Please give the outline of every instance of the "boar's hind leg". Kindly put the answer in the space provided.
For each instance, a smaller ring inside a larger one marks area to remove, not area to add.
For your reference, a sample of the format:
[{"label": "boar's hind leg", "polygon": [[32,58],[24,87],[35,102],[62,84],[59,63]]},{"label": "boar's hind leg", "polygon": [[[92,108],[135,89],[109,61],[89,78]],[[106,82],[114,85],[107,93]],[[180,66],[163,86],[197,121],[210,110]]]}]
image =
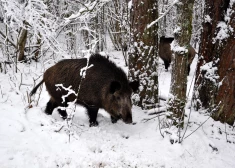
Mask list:
[{"label": "boar's hind leg", "polygon": [[58,107],[58,104],[51,99],[50,99],[47,104],[45,111],[46,114],[51,115],[54,109],[54,108]]},{"label": "boar's hind leg", "polygon": [[86,106],[87,110],[87,111],[89,118],[90,127],[97,126],[98,126],[98,122],[96,121],[98,112],[98,108],[94,106]]},{"label": "boar's hind leg", "polygon": [[164,61],[165,69],[167,72],[168,70],[168,68],[170,65],[169,61]]}]

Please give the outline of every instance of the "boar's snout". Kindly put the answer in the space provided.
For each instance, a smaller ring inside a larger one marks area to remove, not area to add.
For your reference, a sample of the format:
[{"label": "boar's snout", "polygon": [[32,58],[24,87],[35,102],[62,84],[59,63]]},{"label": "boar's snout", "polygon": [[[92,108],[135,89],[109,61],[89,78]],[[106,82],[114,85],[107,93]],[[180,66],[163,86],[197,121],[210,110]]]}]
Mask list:
[{"label": "boar's snout", "polygon": [[128,119],[123,121],[127,124],[131,124],[132,122],[132,118],[128,118]]},{"label": "boar's snout", "polygon": [[128,114],[127,112],[127,115],[123,117],[122,116],[123,121],[127,124],[131,124],[132,122],[132,116],[130,111]]}]

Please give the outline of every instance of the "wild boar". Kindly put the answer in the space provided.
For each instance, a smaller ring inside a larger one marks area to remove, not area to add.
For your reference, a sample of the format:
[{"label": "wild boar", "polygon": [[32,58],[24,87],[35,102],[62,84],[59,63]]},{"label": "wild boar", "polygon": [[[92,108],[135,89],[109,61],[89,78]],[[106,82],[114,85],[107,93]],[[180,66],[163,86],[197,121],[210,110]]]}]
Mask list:
[{"label": "wild boar", "polygon": [[[159,49],[159,54],[160,58],[164,61],[165,68],[168,72],[168,67],[169,67],[171,62],[172,56],[171,45],[170,47],[171,42],[175,39],[170,37],[169,38],[163,37],[160,38]],[[189,49],[188,60],[188,66],[187,64],[188,71],[188,75],[190,71],[190,66],[195,56],[196,52],[194,48],[190,45]]]},{"label": "wild boar", "polygon": [[[33,95],[41,84],[44,82],[47,90],[50,96],[50,99],[46,106],[45,113],[51,115],[54,109],[59,106],[66,107],[68,102],[71,102],[77,99],[76,103],[84,106],[87,110],[90,126],[98,126],[97,118],[97,114],[100,107],[101,108],[108,112],[111,116],[111,119],[114,124],[118,119],[122,119],[126,123],[132,123],[132,113],[131,109],[132,107],[131,96],[132,92],[138,91],[139,82],[135,81],[129,82],[125,73],[122,69],[118,67],[112,62],[106,58],[98,54],[92,54],[89,59],[89,63],[85,78],[82,79],[80,72],[87,64],[87,58],[77,59],[66,59],[59,62],[45,71],[42,81],[31,91],[30,95]],[[63,86],[67,88],[71,86],[71,89],[75,91],[79,95],[71,94],[66,98],[64,102],[62,100],[62,95],[67,95],[68,91],[64,89],[57,90],[59,89],[55,85],[58,84],[63,84]],[[64,119],[67,118],[67,114],[65,110],[58,109],[59,113]]]}]

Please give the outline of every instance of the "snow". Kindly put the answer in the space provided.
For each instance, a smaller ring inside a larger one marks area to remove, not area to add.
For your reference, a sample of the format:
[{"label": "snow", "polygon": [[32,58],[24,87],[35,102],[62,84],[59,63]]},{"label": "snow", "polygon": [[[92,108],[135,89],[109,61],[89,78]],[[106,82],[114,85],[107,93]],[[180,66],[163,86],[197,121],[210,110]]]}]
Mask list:
[{"label": "snow", "polygon": [[213,43],[214,43],[218,40],[221,45],[222,40],[224,40],[229,37],[230,37],[230,34],[233,33],[234,29],[229,25],[228,25],[224,22],[219,22],[217,26],[217,27],[219,31],[216,36],[217,37],[213,38]]},{"label": "snow", "polygon": [[234,32],[234,28],[230,26],[232,25],[231,17],[232,18],[233,18],[232,13],[233,15],[233,6],[235,2],[234,0],[231,0],[229,4],[229,8],[227,10],[225,15],[224,16],[224,21],[219,22],[217,25],[217,29],[219,30],[217,34],[216,33],[216,37],[213,38],[213,43],[219,42],[219,44],[222,44],[222,41],[225,40],[231,36]]},{"label": "snow", "polygon": [[128,9],[131,9],[133,5],[132,4],[132,0],[130,0],[128,3]]},{"label": "snow", "polygon": [[213,66],[213,62],[209,62],[207,63],[202,66],[201,66],[200,70],[205,72],[205,75],[204,76],[215,84],[218,83],[215,81],[219,79],[219,77],[217,73],[218,68]]},{"label": "snow", "polygon": [[211,18],[209,15],[205,15],[205,23],[211,23],[212,19]]},{"label": "snow", "polygon": [[[33,107],[28,107],[28,101],[27,94],[33,87],[33,78],[36,78],[44,72],[42,65],[34,62],[29,65],[25,64],[18,64],[20,72],[22,72],[23,83],[20,85],[21,77],[20,73],[14,73],[9,67],[8,74],[0,73],[0,158],[0,164],[2,168],[24,167],[25,168],[54,168],[81,168],[92,167],[96,168],[101,167],[113,168],[120,167],[160,167],[168,168],[172,167],[176,168],[189,167],[197,168],[210,167],[218,168],[222,167],[231,168],[235,167],[234,157],[235,159],[235,136],[233,128],[212,120],[204,111],[197,111],[191,110],[191,116],[189,122],[187,116],[184,123],[189,124],[185,135],[186,139],[180,144],[170,142],[177,142],[178,137],[176,133],[177,128],[172,127],[167,129],[166,125],[169,124],[163,112],[160,118],[148,114],[166,109],[164,100],[160,102],[161,108],[150,111],[141,110],[139,107],[133,106],[133,117],[134,125],[129,125],[119,121],[115,124],[111,123],[109,115],[104,110],[100,110],[98,116],[99,127],[89,127],[89,124],[85,109],[81,106],[77,106],[71,128],[69,130],[67,123],[60,118],[58,113],[55,109],[52,116],[46,115],[43,111],[49,98],[44,85],[37,106],[36,102],[40,93],[37,93],[33,103]],[[159,60],[159,92],[161,96],[167,99],[169,91],[170,81],[170,72],[164,71],[163,61]],[[109,58],[127,70],[120,52],[112,52]],[[189,116],[191,106],[187,104],[186,115]],[[189,84],[193,79],[193,71],[188,78]],[[160,133],[159,126],[159,120],[162,128]],[[198,128],[196,132],[189,136],[188,135]],[[192,65],[194,70],[196,60]],[[206,122],[200,127],[199,127],[202,122]],[[47,68],[52,65],[46,65]]]},{"label": "snow", "polygon": [[183,46],[183,47],[179,45],[176,41],[177,40],[173,40],[171,44],[171,50],[176,53],[180,53],[181,54],[189,52],[188,51],[188,49],[187,48]]}]

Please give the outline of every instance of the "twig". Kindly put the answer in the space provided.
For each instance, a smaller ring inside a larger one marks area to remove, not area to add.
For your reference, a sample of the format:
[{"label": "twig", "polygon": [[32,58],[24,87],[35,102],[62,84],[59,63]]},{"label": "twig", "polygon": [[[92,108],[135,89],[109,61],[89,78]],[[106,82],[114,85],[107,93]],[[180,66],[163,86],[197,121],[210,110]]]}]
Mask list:
[{"label": "twig", "polygon": [[59,129],[54,131],[54,132],[58,133],[59,132],[63,129],[64,125],[62,125]]},{"label": "twig", "polygon": [[[194,87],[193,94],[190,104],[190,110],[188,118],[188,121],[186,126],[185,131],[181,139],[181,142],[183,142],[184,137],[186,133],[187,129],[189,125],[189,123],[191,116],[192,108],[192,104],[195,94],[195,89]],[[192,87],[194,76],[195,78],[196,72],[195,70],[193,77],[192,78],[192,79],[189,90],[187,97],[189,97],[189,94]]]},{"label": "twig", "polygon": [[186,139],[187,138],[195,132],[203,125],[205,124],[207,120],[210,120],[208,119],[212,116],[209,116],[203,123],[199,125],[199,127],[192,132],[183,139]]},{"label": "twig", "polygon": [[3,99],[3,92],[2,94],[1,84],[0,87],[2,97]]},{"label": "twig", "polygon": [[190,110],[188,118],[188,121],[183,135],[181,139],[181,142],[183,142],[184,137],[188,128],[190,119],[191,117],[192,107],[192,103],[193,97],[191,100]]},{"label": "twig", "polygon": [[209,145],[212,149],[214,151],[218,151],[218,148],[215,147],[210,144]]},{"label": "twig", "polygon": [[19,89],[20,90],[22,83],[22,77],[23,79],[22,75],[23,75],[21,72],[21,78],[20,82]]},{"label": "twig", "polygon": [[[196,74],[196,69],[195,71],[192,78],[190,86],[187,97],[188,99],[190,91],[191,90],[194,79],[194,78]],[[197,66],[197,65],[196,64],[196,66]]]},{"label": "twig", "polygon": [[185,150],[192,156],[186,148]]},{"label": "twig", "polygon": [[28,107],[31,107],[31,101],[32,103],[31,98],[29,95],[27,90],[26,92],[28,103],[29,104]]},{"label": "twig", "polygon": [[38,98],[36,102],[36,106],[37,106],[39,101],[42,90],[42,84],[40,87],[40,90]]},{"label": "twig", "polygon": [[[160,115],[158,115],[159,129],[161,135],[164,139],[164,136],[162,132],[161,133],[161,129],[160,124],[161,124],[160,119]],[[157,101],[159,102],[159,106],[158,106],[160,109],[160,99]],[[157,112],[160,113],[162,111]],[[158,96],[158,98],[159,98],[159,97]]]},{"label": "twig", "polygon": [[161,131],[160,122],[160,115],[158,115],[159,128],[160,133],[163,138],[164,138],[164,136]]},{"label": "twig", "polygon": [[[227,132],[226,127],[226,123],[224,124],[225,126],[225,130],[226,140],[228,143]],[[225,122],[226,120],[226,114],[225,116]]]},{"label": "twig", "polygon": [[3,35],[5,34],[0,31],[0,35],[4,38],[16,49],[17,49],[17,46],[11,41],[9,39],[6,35]]},{"label": "twig", "polygon": [[85,125],[84,124],[78,125],[74,123],[71,124],[77,128],[82,129],[79,127],[84,127]]},{"label": "twig", "polygon": [[147,25],[147,29],[149,29],[151,27],[155,24],[159,22],[162,18],[168,14],[175,4],[176,5],[178,2],[178,0],[175,0],[166,12],[161,15],[158,19]]},{"label": "twig", "polygon": [[71,115],[71,117],[66,119],[67,125],[68,125],[69,137],[69,142],[71,142],[71,133],[72,123],[76,109],[76,104],[74,104],[75,106],[73,112],[74,113],[69,115]]}]

